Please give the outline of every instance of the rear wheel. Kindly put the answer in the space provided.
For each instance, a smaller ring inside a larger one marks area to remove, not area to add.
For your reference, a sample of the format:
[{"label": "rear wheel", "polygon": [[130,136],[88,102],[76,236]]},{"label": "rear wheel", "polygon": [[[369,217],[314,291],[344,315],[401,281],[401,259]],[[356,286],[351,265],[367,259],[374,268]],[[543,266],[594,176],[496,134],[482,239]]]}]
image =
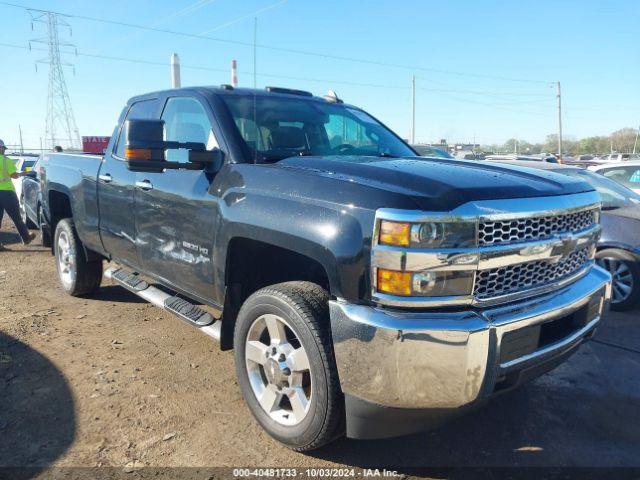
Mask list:
[{"label": "rear wheel", "polygon": [[100,286],[102,275],[102,260],[89,261],[81,241],[78,237],[72,219],[65,219],[58,222],[54,238],[54,250],[59,277],[65,292],[73,296],[80,296],[92,293]]},{"label": "rear wheel", "polygon": [[329,328],[328,305],[328,293],[317,285],[307,282],[287,282],[262,289],[250,296],[243,305],[238,315],[234,337],[236,369],[241,390],[251,412],[265,430],[277,440],[298,451],[306,451],[318,448],[343,434],[344,400],[340,390]]},{"label": "rear wheel", "polygon": [[597,264],[609,272],[612,276],[612,288],[611,309],[620,311],[626,310],[634,306],[640,298],[640,266],[633,256],[627,252],[617,249],[606,249],[597,252],[596,257]]}]

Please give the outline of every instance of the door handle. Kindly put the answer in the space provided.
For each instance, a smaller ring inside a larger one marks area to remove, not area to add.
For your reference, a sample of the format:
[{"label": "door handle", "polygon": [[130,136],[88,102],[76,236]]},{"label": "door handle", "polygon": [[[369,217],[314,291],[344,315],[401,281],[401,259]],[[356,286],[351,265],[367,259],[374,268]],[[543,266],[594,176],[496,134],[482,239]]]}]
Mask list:
[{"label": "door handle", "polygon": [[112,176],[108,173],[104,174],[100,174],[98,178],[105,183],[110,183],[112,180]]},{"label": "door handle", "polygon": [[136,181],[135,183],[136,187],[146,191],[154,189],[152,183],[148,180],[144,180],[142,181]]}]

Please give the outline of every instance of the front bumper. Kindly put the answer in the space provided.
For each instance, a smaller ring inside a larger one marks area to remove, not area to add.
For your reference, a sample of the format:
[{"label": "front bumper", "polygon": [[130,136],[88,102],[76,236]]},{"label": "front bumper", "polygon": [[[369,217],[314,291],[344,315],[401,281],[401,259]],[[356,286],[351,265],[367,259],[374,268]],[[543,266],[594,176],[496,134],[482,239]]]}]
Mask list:
[{"label": "front bumper", "polygon": [[[352,437],[372,438],[409,433],[425,427],[415,420],[416,415],[429,419],[429,423],[478,403],[496,393],[511,388],[552,368],[569,355],[586,339],[590,338],[608,306],[611,294],[610,275],[598,267],[593,267],[585,276],[553,293],[499,307],[451,312],[413,312],[378,308],[335,301],[330,302],[331,322],[336,360],[342,389],[347,399],[347,434]],[[403,412],[408,420],[402,423]],[[383,427],[387,423],[395,428]]]}]

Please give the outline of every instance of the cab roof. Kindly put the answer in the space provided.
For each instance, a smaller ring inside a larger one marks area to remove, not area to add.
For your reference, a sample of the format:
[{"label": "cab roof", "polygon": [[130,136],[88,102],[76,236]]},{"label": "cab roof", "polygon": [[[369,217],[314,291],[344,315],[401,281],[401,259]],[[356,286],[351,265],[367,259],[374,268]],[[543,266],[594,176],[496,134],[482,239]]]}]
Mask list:
[{"label": "cab roof", "polygon": [[343,103],[341,99],[333,100],[329,100],[325,97],[314,96],[311,92],[281,87],[267,87],[263,89],[241,88],[236,88],[229,85],[223,85],[219,86],[197,86],[162,90],[135,96],[128,100],[128,104],[151,98],[174,96],[182,94],[198,94],[204,96],[248,96],[269,97],[292,98],[303,98],[307,100],[325,103]]}]

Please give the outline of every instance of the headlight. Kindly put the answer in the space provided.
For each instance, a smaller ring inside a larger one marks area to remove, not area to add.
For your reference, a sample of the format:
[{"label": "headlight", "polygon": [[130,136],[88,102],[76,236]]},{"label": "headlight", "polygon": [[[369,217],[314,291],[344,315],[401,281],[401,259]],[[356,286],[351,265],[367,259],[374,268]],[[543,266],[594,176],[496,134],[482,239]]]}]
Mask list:
[{"label": "headlight", "polygon": [[385,245],[416,248],[463,248],[476,246],[476,224],[472,222],[431,222],[415,223],[381,220],[378,240],[380,244]]},{"label": "headlight", "polygon": [[473,286],[474,271],[439,271],[405,272],[377,268],[377,290],[382,293],[401,296],[445,296],[468,295]]}]

